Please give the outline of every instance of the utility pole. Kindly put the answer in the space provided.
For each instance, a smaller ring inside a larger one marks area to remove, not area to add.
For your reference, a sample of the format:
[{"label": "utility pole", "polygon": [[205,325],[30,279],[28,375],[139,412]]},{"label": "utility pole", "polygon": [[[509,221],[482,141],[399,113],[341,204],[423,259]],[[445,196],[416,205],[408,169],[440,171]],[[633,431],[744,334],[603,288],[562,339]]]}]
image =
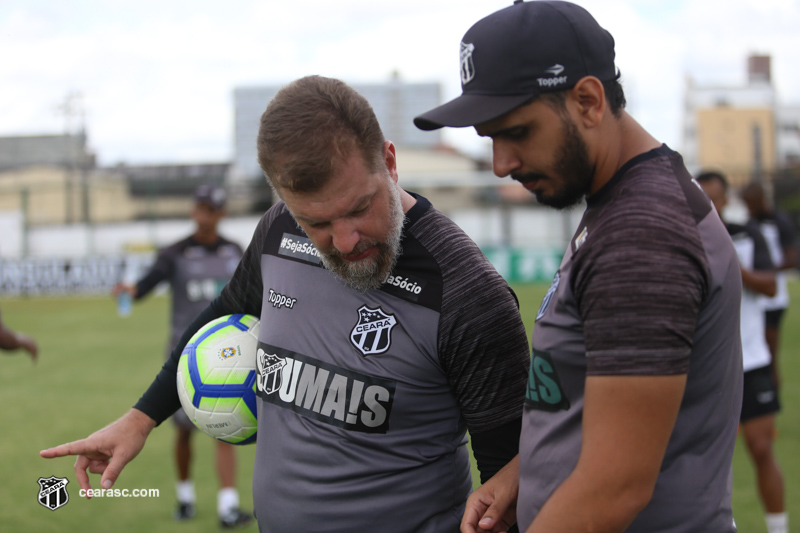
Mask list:
[{"label": "utility pole", "polygon": [[754,123],[752,127],[753,162],[753,166],[751,180],[755,183],[759,183],[763,181],[762,175],[763,173],[762,144],[761,128],[758,123]]},{"label": "utility pole", "polygon": [[81,220],[85,223],[89,222],[88,178],[87,174],[86,147],[85,112],[82,100],[84,95],[75,91],[71,91],[65,97],[64,102],[57,107],[57,112],[65,118],[65,134],[67,146],[68,164],[68,172],[65,182],[65,222],[69,224],[77,221],[74,205],[75,188],[75,182],[79,182],[80,186],[81,210]]}]

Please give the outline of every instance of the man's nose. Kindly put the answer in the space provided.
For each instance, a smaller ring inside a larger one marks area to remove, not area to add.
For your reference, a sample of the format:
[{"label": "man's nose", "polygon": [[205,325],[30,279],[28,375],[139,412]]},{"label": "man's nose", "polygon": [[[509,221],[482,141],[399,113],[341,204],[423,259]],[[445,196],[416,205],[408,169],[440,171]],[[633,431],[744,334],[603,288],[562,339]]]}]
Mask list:
[{"label": "man's nose", "polygon": [[338,220],[333,222],[331,226],[332,238],[332,243],[335,249],[342,254],[346,255],[352,252],[356,247],[360,239],[359,233],[353,223],[347,220]]}]

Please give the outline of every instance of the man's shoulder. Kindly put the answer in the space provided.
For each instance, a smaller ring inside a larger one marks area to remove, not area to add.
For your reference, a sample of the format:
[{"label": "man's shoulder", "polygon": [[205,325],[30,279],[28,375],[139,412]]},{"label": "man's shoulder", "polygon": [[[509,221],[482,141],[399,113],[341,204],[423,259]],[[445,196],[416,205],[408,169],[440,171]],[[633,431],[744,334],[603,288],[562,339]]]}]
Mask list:
[{"label": "man's shoulder", "polygon": [[476,243],[454,222],[448,217],[431,206],[409,229],[411,234],[415,237],[434,255],[439,255],[455,249],[460,249],[466,254],[481,253]]},{"label": "man's shoulder", "polygon": [[191,235],[189,235],[177,241],[162,247],[158,251],[158,256],[166,258],[173,258],[181,254],[185,249],[190,247],[194,242]]},{"label": "man's shoulder", "polygon": [[218,248],[221,252],[225,253],[234,252],[241,254],[243,250],[240,244],[234,241],[220,235],[218,243]]},{"label": "man's shoulder", "polygon": [[[706,242],[727,238],[722,223],[702,225],[709,215],[716,217],[711,202],[685,169],[680,156],[671,150],[659,150],[651,153],[630,165],[617,177],[618,181],[604,202],[589,207],[578,232],[584,235],[579,244],[573,243],[576,264],[582,268],[604,264],[618,275],[624,276],[621,269],[615,271],[615,265],[621,264],[645,266],[647,271],[656,274],[660,272],[667,273],[678,264],[683,265],[687,258],[703,272],[707,272]],[[707,231],[713,233],[706,238]]]},{"label": "man's shoulder", "polygon": [[619,185],[613,193],[612,208],[606,211],[605,216],[610,218],[621,217],[637,226],[669,231],[677,225],[689,228],[698,224],[714,210],[704,190],[694,181],[686,168],[680,155],[663,145],[660,149],[638,156],[627,165],[619,179]]},{"label": "man's shoulder", "polygon": [[265,233],[276,221],[282,221],[290,224],[297,228],[300,231],[299,227],[294,220],[286,205],[282,201],[278,201],[269,208],[267,210],[260,219],[257,225],[257,232]]},{"label": "man's shoulder", "polygon": [[474,241],[452,220],[436,209],[430,208],[415,223],[410,229],[413,236],[438,265],[444,283],[458,285],[466,289],[477,284],[485,284],[494,287],[507,284]]}]

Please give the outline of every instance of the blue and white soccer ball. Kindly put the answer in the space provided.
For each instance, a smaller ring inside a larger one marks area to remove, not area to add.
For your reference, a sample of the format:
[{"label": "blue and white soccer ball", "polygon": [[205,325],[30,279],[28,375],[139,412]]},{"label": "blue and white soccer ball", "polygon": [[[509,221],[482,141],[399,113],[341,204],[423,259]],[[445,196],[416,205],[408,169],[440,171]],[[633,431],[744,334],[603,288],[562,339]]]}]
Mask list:
[{"label": "blue and white soccer ball", "polygon": [[248,444],[256,441],[256,357],[259,327],[259,320],[255,316],[244,314],[235,314],[221,317],[210,322],[196,332],[184,349],[179,361],[177,373],[177,388],[182,405],[187,415],[201,431],[219,440],[233,444]]}]

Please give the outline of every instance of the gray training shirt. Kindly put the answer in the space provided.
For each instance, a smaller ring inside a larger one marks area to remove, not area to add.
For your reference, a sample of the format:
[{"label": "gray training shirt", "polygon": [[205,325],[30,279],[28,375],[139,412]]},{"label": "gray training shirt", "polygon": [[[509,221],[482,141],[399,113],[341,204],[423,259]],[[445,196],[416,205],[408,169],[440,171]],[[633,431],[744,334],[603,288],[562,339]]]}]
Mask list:
[{"label": "gray training shirt", "polygon": [[457,532],[464,506],[472,485],[465,433],[486,432],[520,418],[529,358],[526,338],[514,294],[473,242],[451,221],[430,206],[428,201],[418,196],[416,204],[408,211],[398,264],[382,288],[362,293],[351,289],[322,266],[318,253],[281,202],[272,207],[262,219],[234,277],[221,295],[227,309],[252,309],[252,298],[260,291],[261,320],[258,359],[258,435],[253,483],[254,509],[262,532]]},{"label": "gray training shirt", "polygon": [[646,533],[735,532],[731,508],[731,461],[739,418],[742,388],[742,357],[739,330],[739,311],[742,292],[739,265],[730,237],[706,195],[687,172],[679,155],[664,146],[629,160],[602,189],[587,199],[588,207],[538,313],[532,338],[533,355],[525,405],[520,450],[520,489],[517,510],[521,532],[528,527],[551,494],[574,469],[580,453],[584,387],[587,376],[688,375],[682,405],[669,441],[652,500],[626,531]]}]

